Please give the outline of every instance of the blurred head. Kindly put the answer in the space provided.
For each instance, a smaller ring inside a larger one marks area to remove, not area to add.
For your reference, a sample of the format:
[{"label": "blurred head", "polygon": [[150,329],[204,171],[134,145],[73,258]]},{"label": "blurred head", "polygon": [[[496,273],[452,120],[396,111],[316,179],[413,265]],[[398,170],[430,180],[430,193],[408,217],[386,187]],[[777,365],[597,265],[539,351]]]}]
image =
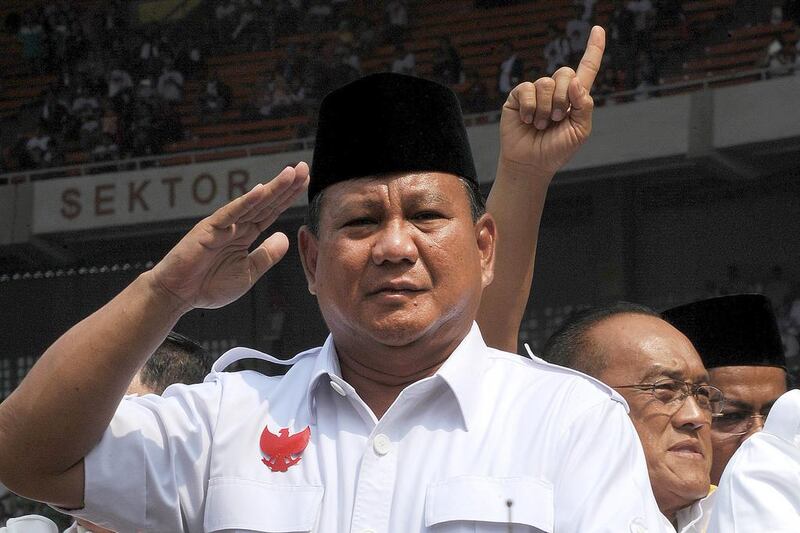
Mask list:
[{"label": "blurred head", "polygon": [[764,422],[772,406],[782,394],[787,391],[787,373],[783,368],[770,366],[725,366],[709,369],[710,383],[722,390],[725,396],[725,401],[722,415],[714,419],[711,428],[711,435],[714,453],[711,474],[711,482],[717,484],[729,460],[741,444],[751,435],[763,429]]},{"label": "blurred head", "polygon": [[601,380],[616,389],[628,402],[632,421],[642,443],[653,491],[661,511],[670,519],[679,510],[706,496],[709,490],[711,457],[710,427],[712,414],[708,396],[714,394],[707,388],[708,376],[697,353],[686,337],[648,308],[633,304],[621,303],[606,308],[589,310],[578,315],[558,331],[548,342],[543,357],[553,362],[574,368]]},{"label": "blurred head", "polygon": [[201,383],[211,369],[211,357],[205,349],[194,341],[176,332],[170,332],[164,341],[134,377],[128,389],[128,394],[162,394],[168,386],[175,383],[190,384]]}]

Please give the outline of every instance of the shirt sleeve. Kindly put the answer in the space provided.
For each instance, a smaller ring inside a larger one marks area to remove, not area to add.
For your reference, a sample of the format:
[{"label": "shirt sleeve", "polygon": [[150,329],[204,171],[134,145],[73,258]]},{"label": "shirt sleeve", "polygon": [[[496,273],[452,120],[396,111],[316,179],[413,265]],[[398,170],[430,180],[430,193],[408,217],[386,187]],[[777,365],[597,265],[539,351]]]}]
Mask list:
[{"label": "shirt sleeve", "polygon": [[639,439],[623,405],[610,399],[590,408],[571,423],[562,441],[572,444],[563,457],[563,472],[555,487],[555,507],[557,511],[555,531],[581,533],[650,533],[659,532],[674,533],[674,529],[665,521],[657,506],[651,487],[643,451]]},{"label": "shirt sleeve", "polygon": [[202,531],[203,515],[212,439],[220,403],[221,385],[218,380],[196,385],[173,385],[161,396],[151,395],[124,398],[101,440],[85,459],[85,475],[84,508],[69,513],[115,531],[181,532],[186,531]]}]

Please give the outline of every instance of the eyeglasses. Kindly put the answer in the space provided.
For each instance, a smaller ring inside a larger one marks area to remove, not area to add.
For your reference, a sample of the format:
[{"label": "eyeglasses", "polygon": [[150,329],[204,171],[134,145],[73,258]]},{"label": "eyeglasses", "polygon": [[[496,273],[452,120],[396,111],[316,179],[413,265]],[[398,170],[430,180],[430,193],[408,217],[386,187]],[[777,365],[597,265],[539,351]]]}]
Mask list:
[{"label": "eyeglasses", "polygon": [[746,434],[751,430],[756,419],[761,419],[762,427],[769,413],[769,408],[766,412],[756,413],[745,411],[736,411],[714,415],[712,422],[712,430],[722,433],[739,436]]},{"label": "eyeglasses", "polygon": [[672,404],[677,410],[689,395],[693,396],[698,405],[703,409],[708,411],[714,416],[721,414],[724,402],[724,397],[721,390],[711,385],[698,385],[674,379],[663,379],[652,383],[646,383],[617,386],[612,388],[630,388],[650,392],[654,398],[667,405]]}]

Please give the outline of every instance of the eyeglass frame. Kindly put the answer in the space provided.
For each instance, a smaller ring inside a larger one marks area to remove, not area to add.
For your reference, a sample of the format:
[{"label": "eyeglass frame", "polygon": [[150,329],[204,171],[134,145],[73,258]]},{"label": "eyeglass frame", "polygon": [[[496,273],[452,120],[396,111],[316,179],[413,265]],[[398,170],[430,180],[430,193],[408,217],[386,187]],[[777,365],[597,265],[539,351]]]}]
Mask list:
[{"label": "eyeglass frame", "polygon": [[[687,398],[691,395],[700,407],[710,413],[712,419],[722,414],[725,402],[724,393],[718,388],[708,384],[695,384],[673,378],[665,378],[651,383],[645,383],[611,386],[615,389],[622,388],[627,388],[639,390],[645,392],[649,392],[654,399],[666,405],[672,402],[680,402],[676,410],[680,409]],[[683,392],[681,396],[667,402],[660,399],[656,396],[656,385],[666,382],[671,382],[683,384]],[[705,409],[699,402],[697,392],[702,388],[710,389],[719,393],[720,398],[718,408],[716,414],[711,407],[712,401],[709,394],[709,409]]]},{"label": "eyeglass frame", "polygon": [[752,429],[754,423],[754,419],[760,418],[762,421],[762,428],[765,423],[769,412],[765,413],[759,413],[747,412],[747,416],[743,417],[742,421],[747,421],[747,425],[745,431],[730,432],[714,428],[714,420],[718,420],[727,414],[740,414],[746,412],[744,411],[737,413],[720,413],[712,416],[712,423],[711,427],[712,431],[723,434],[730,437],[740,437],[749,433]]}]

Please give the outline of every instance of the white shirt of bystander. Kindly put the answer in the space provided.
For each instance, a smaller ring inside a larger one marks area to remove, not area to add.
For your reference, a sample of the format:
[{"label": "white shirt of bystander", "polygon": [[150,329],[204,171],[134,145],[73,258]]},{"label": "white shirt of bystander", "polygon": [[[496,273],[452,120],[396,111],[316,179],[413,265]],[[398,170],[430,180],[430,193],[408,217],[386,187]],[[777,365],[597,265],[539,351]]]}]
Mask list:
[{"label": "white shirt of bystander", "polygon": [[800,529],[800,390],[791,390],[782,395],[773,406],[762,430],[748,438],[734,454],[721,477],[714,513],[707,533],[747,533],[758,532],[781,533],[797,533]]}]

